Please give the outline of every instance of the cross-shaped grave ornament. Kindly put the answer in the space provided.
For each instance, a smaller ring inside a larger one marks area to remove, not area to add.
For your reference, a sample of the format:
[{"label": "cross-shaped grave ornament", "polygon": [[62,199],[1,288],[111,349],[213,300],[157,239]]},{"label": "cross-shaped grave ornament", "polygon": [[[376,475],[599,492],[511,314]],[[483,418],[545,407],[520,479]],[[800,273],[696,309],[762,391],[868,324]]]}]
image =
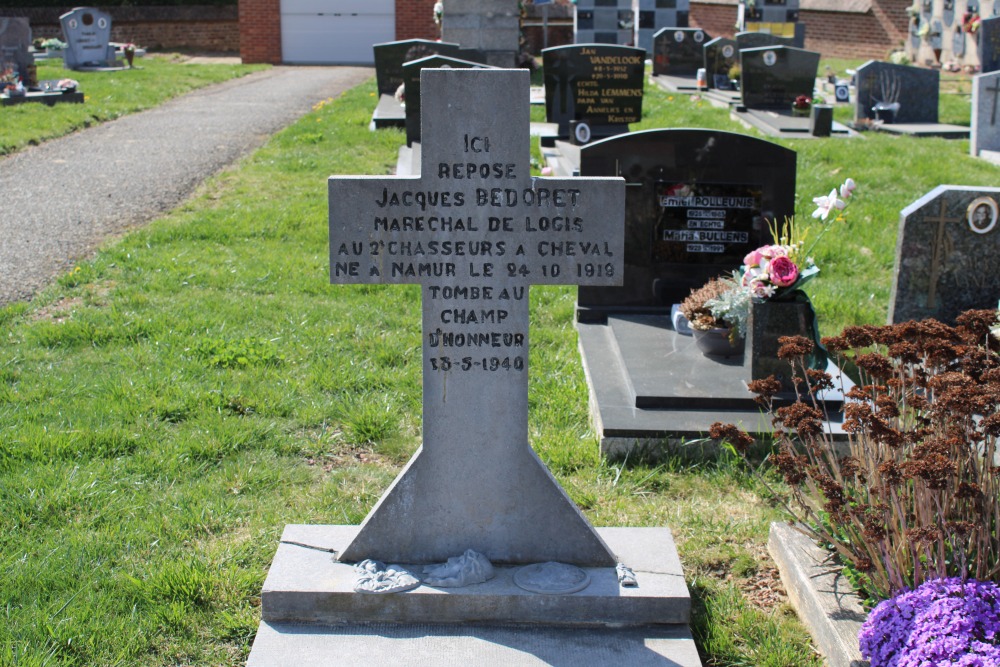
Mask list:
[{"label": "cross-shaped grave ornament", "polygon": [[471,548],[500,563],[563,562],[586,566],[614,566],[614,556],[527,443],[529,285],[534,284],[620,285],[623,268],[624,181],[620,178],[545,179],[529,174],[529,76],[526,70],[424,70],[421,74],[422,159],[420,177],[334,176],[329,179],[331,283],[422,284],[423,444],[365,520],[356,537],[338,557],[348,562],[371,558],[389,562],[422,563],[441,561]]}]

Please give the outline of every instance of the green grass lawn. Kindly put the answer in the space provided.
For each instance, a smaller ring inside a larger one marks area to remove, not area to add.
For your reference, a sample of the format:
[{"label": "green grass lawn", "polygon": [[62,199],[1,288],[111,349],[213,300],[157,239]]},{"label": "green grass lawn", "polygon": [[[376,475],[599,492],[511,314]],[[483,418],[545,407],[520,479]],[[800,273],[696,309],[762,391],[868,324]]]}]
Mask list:
[{"label": "green grass lawn", "polygon": [[[310,113],[236,168],[209,180],[194,199],[166,217],[109,245],[92,260],[77,266],[31,302],[0,309],[0,579],[4,596],[0,629],[0,665],[238,665],[244,662],[259,620],[259,593],[282,529],[286,523],[359,523],[418,445],[420,434],[420,305],[416,286],[329,286],[328,281],[326,175],[391,173],[403,133],[366,129],[376,100],[373,81]],[[820,666],[805,632],[776,588],[776,574],[764,548],[769,523],[782,517],[755,480],[734,460],[609,463],[600,460],[587,415],[587,393],[573,329],[574,288],[536,287],[531,289],[532,329],[529,436],[535,449],[595,525],[671,527],[678,545],[694,603],[693,629],[707,665]],[[868,135],[861,139],[787,142],[799,152],[798,215],[808,220],[812,198],[851,176],[859,183],[858,199],[842,228],[827,236],[816,258],[823,271],[810,285],[826,334],[845,324],[885,320],[899,209],[941,182],[996,183],[997,169],[967,157],[968,143]],[[649,88],[642,128],[703,126],[745,132],[720,109]]]},{"label": "green grass lawn", "polygon": [[38,80],[71,78],[80,82],[79,90],[85,94],[85,102],[81,104],[58,104],[51,107],[33,103],[0,108],[0,156],[11,153],[24,147],[127,114],[156,106],[171,98],[203,86],[241,76],[268,67],[264,65],[246,65],[212,64],[204,65],[184,64],[170,54],[161,54],[135,60],[136,69],[113,72],[74,72],[63,68],[62,59],[37,61]]}]

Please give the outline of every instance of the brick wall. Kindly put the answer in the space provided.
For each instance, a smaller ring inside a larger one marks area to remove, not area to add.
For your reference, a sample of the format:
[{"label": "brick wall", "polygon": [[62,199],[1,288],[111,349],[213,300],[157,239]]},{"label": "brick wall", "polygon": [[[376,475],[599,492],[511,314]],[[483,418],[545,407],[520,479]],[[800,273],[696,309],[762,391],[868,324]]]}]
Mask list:
[{"label": "brick wall", "polygon": [[[132,42],[144,47],[159,49],[179,48],[202,51],[235,52],[239,50],[240,38],[237,8],[233,6],[211,6],[103,7],[95,5],[112,16],[112,42]],[[23,16],[29,19],[34,38],[63,38],[58,16],[73,8],[71,4],[66,7],[21,7],[3,8],[0,12],[6,16]]]},{"label": "brick wall", "polygon": [[[908,19],[904,9],[911,4],[909,0],[872,0],[870,10],[866,12],[800,10],[800,21],[806,25],[806,49],[819,52],[828,57],[884,59],[892,49],[901,47],[906,36]],[[710,4],[691,1],[690,25],[706,30],[713,37],[724,36],[730,37],[735,33],[736,9],[735,5]]]},{"label": "brick wall", "polygon": [[280,0],[239,0],[239,33],[240,55],[244,63],[263,63],[280,64],[282,56],[281,39]]},{"label": "brick wall", "polygon": [[415,39],[423,39],[436,40],[440,39],[440,28],[433,20],[433,8],[436,0],[396,0],[395,14],[396,40]]}]

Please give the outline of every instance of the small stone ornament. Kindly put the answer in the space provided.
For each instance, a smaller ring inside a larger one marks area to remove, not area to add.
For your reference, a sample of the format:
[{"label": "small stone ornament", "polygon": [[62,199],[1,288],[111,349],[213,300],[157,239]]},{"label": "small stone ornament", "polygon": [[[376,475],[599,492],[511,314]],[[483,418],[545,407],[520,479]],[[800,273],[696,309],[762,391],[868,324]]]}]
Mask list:
[{"label": "small stone ornament", "polygon": [[448,558],[447,563],[425,566],[423,582],[429,586],[451,588],[463,587],[469,585],[482,583],[491,579],[495,576],[494,568],[491,563],[484,555],[470,549],[460,556]]},{"label": "small stone ornament", "polygon": [[637,587],[638,585],[636,576],[632,569],[620,562],[616,567],[616,572],[620,586],[625,587]]},{"label": "small stone ornament", "polygon": [[355,567],[358,577],[354,586],[354,591],[358,593],[381,594],[405,592],[420,586],[421,581],[400,565],[391,565],[387,566],[379,561],[368,559],[356,563]]},{"label": "small stone ornament", "polygon": [[559,595],[575,593],[584,589],[590,584],[590,574],[575,566],[556,562],[546,562],[526,566],[518,570],[514,575],[514,582],[521,588],[530,592],[542,594]]}]

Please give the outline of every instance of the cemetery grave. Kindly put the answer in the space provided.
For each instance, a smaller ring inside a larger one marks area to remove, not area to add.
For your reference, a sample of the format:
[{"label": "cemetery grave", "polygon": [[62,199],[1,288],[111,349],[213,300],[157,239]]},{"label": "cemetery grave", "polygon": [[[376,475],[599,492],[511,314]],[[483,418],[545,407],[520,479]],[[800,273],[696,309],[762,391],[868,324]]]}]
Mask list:
[{"label": "cemetery grave", "polygon": [[[666,27],[658,31],[653,40],[653,80],[667,90],[674,92],[696,92],[707,87],[707,83],[703,80],[700,86],[696,78],[699,70],[704,70],[705,58],[704,46],[712,39],[704,30]],[[706,72],[702,71],[703,78]]]},{"label": "cemetery grave", "polygon": [[378,101],[372,117],[372,128],[397,127],[405,127],[406,121],[405,106],[395,97],[403,83],[403,67],[404,63],[434,55],[442,55],[459,58],[462,51],[460,44],[415,39],[373,45]]},{"label": "cemetery grave", "polygon": [[[832,105],[813,104],[820,54],[786,46],[767,46],[739,50],[741,77],[740,86],[741,104],[732,110],[732,117],[747,126],[756,128],[768,135],[792,138],[834,137],[851,137],[855,135],[850,128],[833,121]],[[801,102],[803,114],[796,108]]]},{"label": "cemetery grave", "polygon": [[995,308],[1000,288],[1000,229],[997,225],[999,209],[1000,189],[949,185],[941,185],[901,211],[896,252],[896,264],[887,320],[891,323],[932,318],[954,325],[956,316],[969,309]]},{"label": "cemetery grave", "polygon": [[117,60],[115,47],[110,42],[112,19],[108,13],[92,7],[78,7],[60,16],[60,21],[67,46],[63,53],[64,68],[79,71],[115,71],[124,68],[121,61]]},{"label": "cemetery grave", "polygon": [[940,72],[936,70],[869,60],[857,70],[856,77],[855,126],[886,132],[921,137],[933,136],[958,139],[969,137],[969,127],[938,123],[939,103]]},{"label": "cemetery grave", "polygon": [[[423,312],[423,445],[360,526],[287,526],[262,594],[262,621],[248,665],[271,665],[278,655],[303,655],[297,664],[313,666],[379,652],[417,652],[440,658],[460,645],[470,663],[506,647],[508,656],[530,643],[548,655],[577,656],[583,635],[598,638],[625,662],[651,654],[683,666],[701,664],[688,633],[689,599],[668,529],[593,528],[528,445],[528,288],[533,284],[609,285],[622,280],[624,183],[620,178],[535,179],[528,173],[528,73],[523,70],[425,70],[421,73],[423,160],[420,177],[331,177],[329,182],[331,282],[339,284],[421,284]],[[446,587],[418,574],[430,564],[447,561],[438,571],[457,568],[462,553],[474,561],[489,559],[494,577],[470,586]],[[359,588],[374,578],[395,592],[376,600]],[[501,640],[510,633],[496,624],[535,623],[514,633],[514,642]],[[470,635],[463,630],[470,621],[488,626]],[[383,623],[376,638],[363,623]],[[317,626],[304,634],[295,623]]]},{"label": "cemetery grave", "polygon": [[[780,220],[794,213],[796,153],[767,141],[733,133],[704,130],[649,130],[604,140],[581,148],[581,176],[621,176],[626,179],[625,270],[623,285],[614,287],[581,286],[578,293],[577,330],[591,397],[591,419],[599,436],[602,455],[617,458],[635,451],[655,453],[659,441],[675,442],[700,438],[709,424],[719,420],[739,423],[756,435],[770,432],[770,426],[759,419],[759,407],[747,389],[747,382],[766,374],[760,368],[776,355],[776,338],[794,329],[785,322],[783,332],[759,330],[748,338],[748,350],[728,357],[708,356],[699,351],[693,338],[676,330],[672,318],[673,307],[710,278],[738,269],[747,253],[772,241],[766,220]],[[831,393],[825,397],[833,414],[839,409],[840,394]]]},{"label": "cemetery grave", "polygon": [[970,154],[975,157],[980,157],[1000,166],[1000,114],[1000,72],[991,72],[973,77],[972,100]]},{"label": "cemetery grave", "polygon": [[32,42],[30,25],[27,18],[0,17],[0,106],[10,106],[31,102],[43,103],[50,106],[62,102],[83,103],[83,94],[76,91],[76,82],[69,80],[53,80],[39,81],[33,53],[31,47]]},{"label": "cemetery grave", "polygon": [[738,73],[739,59],[738,47],[735,40],[723,37],[718,37],[705,43],[703,50],[703,66],[706,72],[706,98],[725,108],[736,105],[740,98],[738,91],[739,83],[733,75]]}]

